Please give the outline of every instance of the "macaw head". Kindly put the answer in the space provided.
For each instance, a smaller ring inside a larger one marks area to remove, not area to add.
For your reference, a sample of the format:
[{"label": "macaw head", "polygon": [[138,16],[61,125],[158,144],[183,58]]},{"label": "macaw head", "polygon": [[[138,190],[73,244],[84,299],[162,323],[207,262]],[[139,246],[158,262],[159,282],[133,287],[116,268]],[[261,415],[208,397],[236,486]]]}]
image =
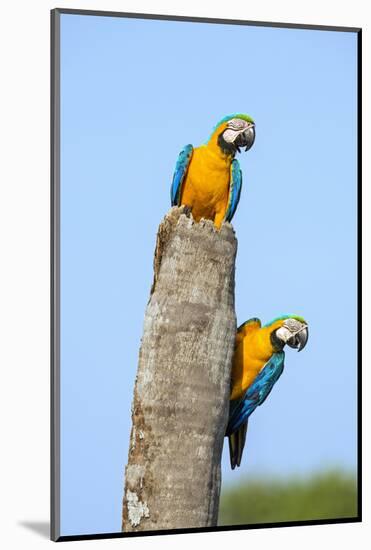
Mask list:
[{"label": "macaw head", "polygon": [[241,148],[245,147],[245,151],[249,150],[253,145],[255,138],[255,124],[252,118],[245,114],[234,114],[224,117],[214,128],[209,141],[215,141],[223,153],[234,156],[237,151],[241,153]]},{"label": "macaw head", "polygon": [[308,340],[308,325],[302,317],[295,315],[285,315],[276,319],[267,325],[265,326],[273,328],[270,337],[273,348],[277,351],[281,351],[286,344],[290,347],[301,351],[305,346]]}]

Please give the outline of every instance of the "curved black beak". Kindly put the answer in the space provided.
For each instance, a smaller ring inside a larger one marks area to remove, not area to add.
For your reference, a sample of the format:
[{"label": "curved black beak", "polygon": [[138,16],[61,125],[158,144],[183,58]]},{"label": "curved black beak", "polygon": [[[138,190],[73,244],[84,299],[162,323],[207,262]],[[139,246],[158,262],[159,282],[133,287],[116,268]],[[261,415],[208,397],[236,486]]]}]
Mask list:
[{"label": "curved black beak", "polygon": [[288,339],[287,344],[289,346],[300,351],[306,346],[308,340],[309,334],[307,325],[305,325]]},{"label": "curved black beak", "polygon": [[249,150],[252,146],[255,140],[255,126],[250,126],[250,127],[240,134],[238,136],[235,141],[235,145],[238,152],[240,147],[245,147],[245,151]]}]

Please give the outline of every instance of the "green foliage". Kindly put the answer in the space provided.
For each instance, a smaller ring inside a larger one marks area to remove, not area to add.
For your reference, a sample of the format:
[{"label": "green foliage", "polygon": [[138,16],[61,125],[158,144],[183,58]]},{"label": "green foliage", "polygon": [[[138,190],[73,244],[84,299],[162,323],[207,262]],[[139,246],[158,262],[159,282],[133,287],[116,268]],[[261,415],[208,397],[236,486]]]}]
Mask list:
[{"label": "green foliage", "polygon": [[315,474],[307,478],[272,479],[254,478],[249,478],[233,486],[229,486],[222,490],[218,525],[226,525],[268,523],[349,517],[357,517],[357,484],[355,475],[339,471],[329,471]]}]

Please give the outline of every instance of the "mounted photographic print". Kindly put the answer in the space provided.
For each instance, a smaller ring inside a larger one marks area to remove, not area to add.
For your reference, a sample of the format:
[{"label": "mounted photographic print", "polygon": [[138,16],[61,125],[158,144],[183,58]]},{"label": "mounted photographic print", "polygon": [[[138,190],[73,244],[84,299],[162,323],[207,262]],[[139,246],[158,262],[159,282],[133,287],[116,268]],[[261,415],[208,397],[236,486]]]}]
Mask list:
[{"label": "mounted photographic print", "polygon": [[52,11],[52,486],[51,535],[53,541],[361,521],[359,312],[360,96],[361,30],[348,28],[56,9]]}]

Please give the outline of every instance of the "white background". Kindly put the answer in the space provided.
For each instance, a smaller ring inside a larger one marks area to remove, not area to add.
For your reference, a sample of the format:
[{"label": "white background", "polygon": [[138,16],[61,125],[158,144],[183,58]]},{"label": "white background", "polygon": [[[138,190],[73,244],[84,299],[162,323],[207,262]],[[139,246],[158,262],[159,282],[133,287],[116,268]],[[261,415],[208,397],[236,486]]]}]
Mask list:
[{"label": "white background", "polygon": [[[16,548],[32,549],[54,544],[48,540],[46,523],[49,519],[49,202],[49,81],[50,8],[61,7],[216,17],[252,20],[363,27],[363,44],[364,98],[370,98],[370,37],[369,33],[370,17],[366,12],[369,3],[364,1],[316,0],[298,2],[285,0],[262,0],[252,3],[236,0],[232,2],[210,1],[201,3],[194,0],[148,1],[81,0],[77,2],[37,0],[19,0],[2,6],[0,24],[1,79],[0,94],[1,175],[0,220],[1,261],[0,278],[0,390],[1,423],[0,454],[1,546],[7,549]],[[69,542],[69,547],[86,546],[90,548],[123,545],[127,548],[169,548],[173,546],[201,548],[206,545],[217,547],[236,545],[247,547],[294,549],[333,546],[337,549],[370,547],[366,537],[370,534],[370,434],[368,422],[370,407],[367,397],[370,379],[366,352],[363,377],[364,427],[363,447],[364,523],[333,526],[319,526],[151,537],[97,541]],[[370,206],[370,162],[370,114],[369,103],[363,106],[364,134],[363,212],[366,219]],[[370,299],[368,281],[370,277],[369,237],[370,221],[364,220],[364,308],[363,333],[366,348],[371,327],[366,315]],[[329,327],[333,327],[329,345],[339,345],[342,338],[346,338],[346,327],[338,327],[335,319],[329,319]]]}]

